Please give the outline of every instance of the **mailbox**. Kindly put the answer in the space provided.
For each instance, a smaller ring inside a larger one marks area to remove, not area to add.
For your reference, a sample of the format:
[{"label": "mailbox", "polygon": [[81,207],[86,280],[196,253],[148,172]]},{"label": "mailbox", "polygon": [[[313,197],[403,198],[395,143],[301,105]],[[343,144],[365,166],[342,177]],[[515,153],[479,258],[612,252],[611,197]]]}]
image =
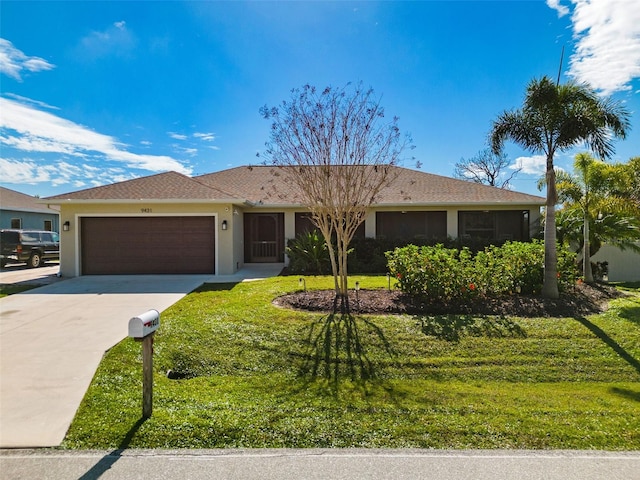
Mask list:
[{"label": "mailbox", "polygon": [[152,309],[129,320],[128,329],[128,336],[135,338],[143,338],[149,335],[158,329],[160,323],[159,312]]}]

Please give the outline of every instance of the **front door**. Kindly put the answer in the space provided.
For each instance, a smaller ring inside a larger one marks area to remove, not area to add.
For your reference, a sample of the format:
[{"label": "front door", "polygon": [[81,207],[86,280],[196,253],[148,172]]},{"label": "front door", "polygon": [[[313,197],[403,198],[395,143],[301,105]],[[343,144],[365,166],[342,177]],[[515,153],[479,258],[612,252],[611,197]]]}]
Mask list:
[{"label": "front door", "polygon": [[244,215],[245,239],[245,262],[250,263],[275,263],[284,261],[284,213],[262,213],[256,214],[248,213]]}]

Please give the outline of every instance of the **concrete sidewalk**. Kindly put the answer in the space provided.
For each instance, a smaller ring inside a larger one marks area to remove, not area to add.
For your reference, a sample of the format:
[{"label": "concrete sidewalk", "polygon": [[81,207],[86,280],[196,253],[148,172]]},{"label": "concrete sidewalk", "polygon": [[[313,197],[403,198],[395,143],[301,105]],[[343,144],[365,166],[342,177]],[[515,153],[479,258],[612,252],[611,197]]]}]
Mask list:
[{"label": "concrete sidewalk", "polygon": [[260,480],[299,479],[316,480],[324,479],[455,480],[467,479],[480,480],[635,480],[640,478],[640,452],[558,451],[521,451],[515,450],[473,451],[349,449],[268,449],[264,450],[133,450],[64,452],[60,451],[0,451],[0,479],[111,480],[195,479]]},{"label": "concrete sidewalk", "polygon": [[283,266],[269,266],[249,267],[233,276],[190,275],[86,276],[58,281],[45,286],[0,299],[0,447],[47,447],[60,445],[82,399],[105,352],[127,336],[129,318],[153,308],[161,312],[204,283],[235,282],[277,275]]}]

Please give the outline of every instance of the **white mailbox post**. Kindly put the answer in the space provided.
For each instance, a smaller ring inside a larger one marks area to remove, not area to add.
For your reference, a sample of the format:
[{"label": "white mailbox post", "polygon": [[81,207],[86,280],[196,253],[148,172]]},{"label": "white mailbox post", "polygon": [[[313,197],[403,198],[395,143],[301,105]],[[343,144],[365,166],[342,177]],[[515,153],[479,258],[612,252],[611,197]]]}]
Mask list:
[{"label": "white mailbox post", "polygon": [[149,418],[152,414],[153,388],[153,342],[154,332],[159,328],[160,322],[160,316],[158,310],[150,310],[129,320],[128,329],[128,336],[142,342],[143,370],[143,418]]}]

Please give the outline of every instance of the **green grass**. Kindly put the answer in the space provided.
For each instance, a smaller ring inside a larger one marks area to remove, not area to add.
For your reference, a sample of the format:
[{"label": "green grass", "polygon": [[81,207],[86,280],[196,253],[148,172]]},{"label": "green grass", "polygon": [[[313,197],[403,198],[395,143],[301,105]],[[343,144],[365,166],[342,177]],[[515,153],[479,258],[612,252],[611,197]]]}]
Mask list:
[{"label": "green grass", "polygon": [[33,289],[38,287],[42,285],[14,285],[9,284],[5,285],[0,285],[0,298],[2,298],[14,294],[19,293]]},{"label": "green grass", "polygon": [[[298,289],[298,277],[280,277],[257,282],[203,286],[164,312],[155,340],[153,417],[141,421],[141,345],[128,338],[109,351],[100,366],[64,442],[63,448],[81,448],[370,447],[575,449],[640,450],[640,285],[624,286],[631,296],[612,301],[606,313],[586,318],[511,318],[472,316],[352,316],[303,313],[276,308],[270,303],[274,297]],[[365,288],[385,288],[386,277],[353,277]],[[307,288],[330,288],[333,280],[328,277],[306,277]],[[165,375],[170,368],[185,378],[171,381]]]}]

